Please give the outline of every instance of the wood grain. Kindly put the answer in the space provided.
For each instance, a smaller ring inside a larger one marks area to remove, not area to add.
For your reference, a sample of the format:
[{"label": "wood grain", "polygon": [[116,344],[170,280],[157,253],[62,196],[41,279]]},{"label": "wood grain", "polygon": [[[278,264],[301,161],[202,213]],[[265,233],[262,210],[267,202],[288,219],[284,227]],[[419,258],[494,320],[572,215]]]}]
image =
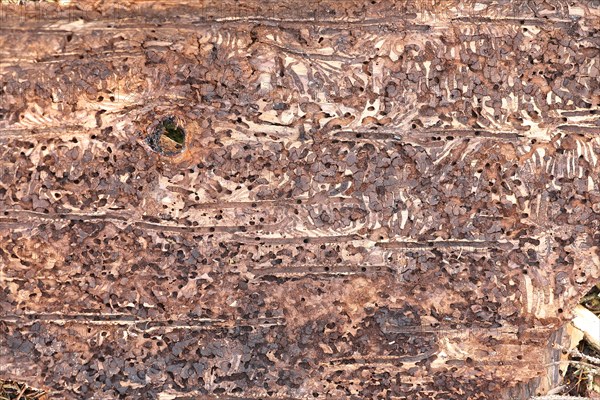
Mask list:
[{"label": "wood grain", "polygon": [[[581,295],[600,278],[600,82],[600,9],[597,1],[465,2],[320,1],[313,3],[293,1],[114,2],[0,3],[0,204],[1,326],[0,377],[16,377],[49,388],[56,398],[241,399],[373,398],[444,399],[526,399],[556,385],[564,335],[561,328]],[[184,151],[172,157],[156,153],[145,140],[162,120],[171,116],[186,132]]]}]

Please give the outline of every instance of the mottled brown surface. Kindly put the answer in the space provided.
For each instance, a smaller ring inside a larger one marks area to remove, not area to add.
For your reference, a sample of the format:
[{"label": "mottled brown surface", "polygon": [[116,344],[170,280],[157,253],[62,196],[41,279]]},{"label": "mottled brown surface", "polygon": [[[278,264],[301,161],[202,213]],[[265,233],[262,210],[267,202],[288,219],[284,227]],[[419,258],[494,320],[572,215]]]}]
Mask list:
[{"label": "mottled brown surface", "polygon": [[[0,377],[15,377],[50,389],[56,398],[203,399],[397,398],[420,399],[523,399],[556,383],[561,327],[579,296],[600,277],[600,120],[597,115],[600,98],[600,6],[597,1],[461,2],[412,3],[379,1],[177,3],[151,2],[1,5],[0,195],[1,330]],[[145,142],[150,126],[172,115],[187,131],[185,152],[172,158],[155,154]]]}]

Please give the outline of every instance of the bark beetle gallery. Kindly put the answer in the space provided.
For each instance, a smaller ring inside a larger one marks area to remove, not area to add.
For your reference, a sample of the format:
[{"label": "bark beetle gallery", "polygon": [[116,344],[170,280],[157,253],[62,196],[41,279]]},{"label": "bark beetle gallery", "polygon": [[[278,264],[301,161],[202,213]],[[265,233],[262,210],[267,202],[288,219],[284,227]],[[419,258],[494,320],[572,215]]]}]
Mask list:
[{"label": "bark beetle gallery", "polygon": [[600,279],[600,82],[600,3],[588,0],[391,2],[387,0],[214,2],[23,2],[1,6],[0,206],[1,317],[0,378],[21,380],[49,390],[52,398],[81,399],[312,399],[525,399],[558,383],[565,322],[579,297]]}]

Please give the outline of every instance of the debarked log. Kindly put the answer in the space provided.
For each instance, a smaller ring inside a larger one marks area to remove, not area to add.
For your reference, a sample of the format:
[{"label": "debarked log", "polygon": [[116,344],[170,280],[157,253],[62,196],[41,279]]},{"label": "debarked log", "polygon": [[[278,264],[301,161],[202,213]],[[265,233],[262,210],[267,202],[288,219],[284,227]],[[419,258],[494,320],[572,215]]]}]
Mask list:
[{"label": "debarked log", "polygon": [[558,385],[562,348],[568,341],[562,328],[581,295],[600,279],[600,80],[600,9],[597,1],[502,2],[498,1],[253,1],[82,1],[0,3],[0,120],[0,378],[25,380],[66,399],[309,399],[528,399]]}]

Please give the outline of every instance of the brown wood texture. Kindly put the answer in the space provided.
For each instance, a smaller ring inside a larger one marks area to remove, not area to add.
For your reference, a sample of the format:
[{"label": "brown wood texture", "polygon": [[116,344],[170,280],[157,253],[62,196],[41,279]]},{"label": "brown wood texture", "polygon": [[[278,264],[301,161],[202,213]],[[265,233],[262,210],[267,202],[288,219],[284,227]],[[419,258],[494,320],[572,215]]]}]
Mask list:
[{"label": "brown wood texture", "polygon": [[[82,399],[344,399],[525,399],[559,382],[561,328],[579,297],[600,278],[600,82],[600,6],[598,1],[342,1],[293,1],[269,2],[87,2],[1,4],[0,203],[0,377],[13,377],[50,389],[55,398]],[[158,122],[170,116],[186,131],[184,152],[167,157],[152,150],[146,140]]]}]

